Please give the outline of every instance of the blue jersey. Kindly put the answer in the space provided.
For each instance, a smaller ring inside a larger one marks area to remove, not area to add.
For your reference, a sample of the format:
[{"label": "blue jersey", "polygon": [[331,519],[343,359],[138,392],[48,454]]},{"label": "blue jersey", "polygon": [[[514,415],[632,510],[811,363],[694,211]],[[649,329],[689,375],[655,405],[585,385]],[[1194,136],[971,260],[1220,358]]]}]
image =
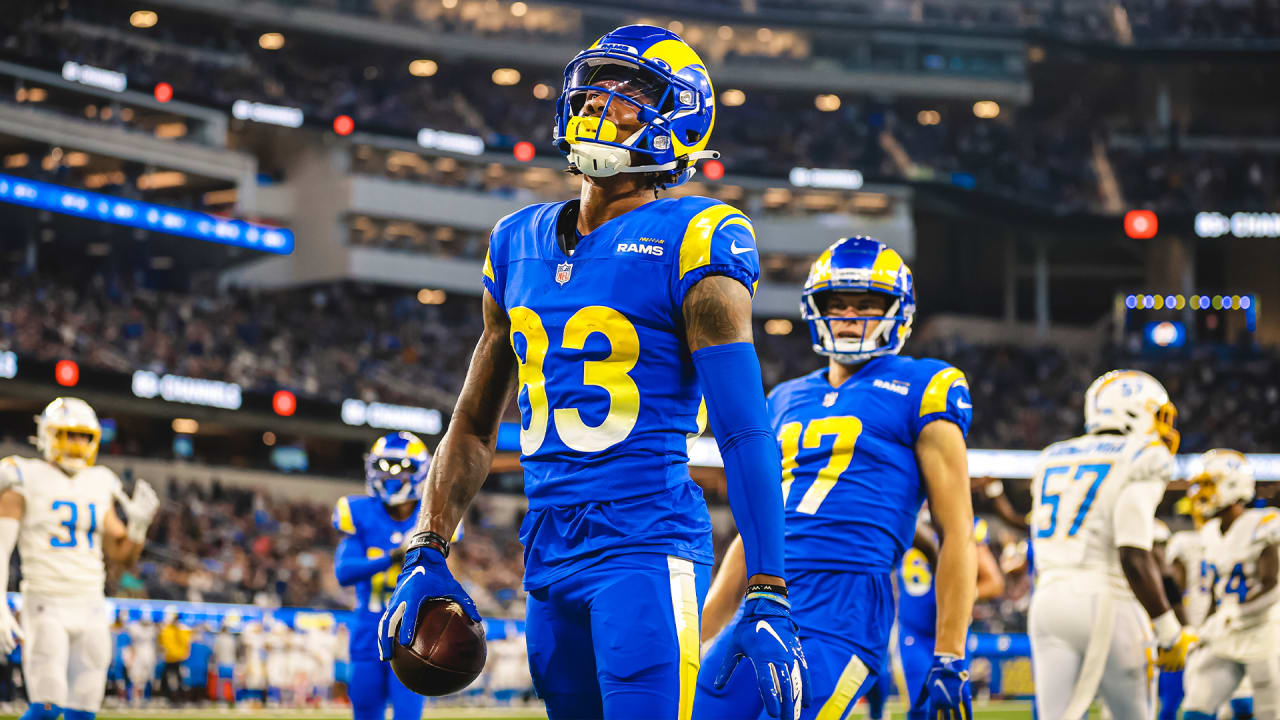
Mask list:
[{"label": "blue jersey", "polygon": [[579,239],[572,255],[564,253],[557,238],[561,227],[572,236],[575,205],[560,203],[533,205],[502,219],[492,231],[483,284],[510,319],[510,342],[519,362],[520,444],[530,512],[520,533],[526,549],[526,586],[532,590],[565,576],[584,563],[622,552],[664,552],[702,563],[711,563],[710,524],[704,500],[687,469],[687,439],[699,431],[700,390],[684,334],[681,308],[686,293],[699,280],[711,274],[727,275],[754,291],[760,271],[751,222],[735,208],[705,197],[655,200],[611,220]]},{"label": "blue jersey", "polygon": [[915,454],[915,442],[922,428],[940,418],[954,423],[967,435],[971,417],[970,395],[963,373],[941,361],[894,356],[872,358],[837,389],[830,385],[826,368],[779,385],[768,398],[773,427],[782,448],[784,497],[786,504],[786,565],[788,573],[799,570],[845,570],[890,575],[912,541],[917,514],[926,495]]},{"label": "blue jersey", "polygon": [[[334,527],[345,535],[335,561],[342,564],[344,555],[358,553],[359,558],[372,559],[386,557],[412,533],[418,513],[411,513],[406,519],[399,521],[393,519],[379,499],[369,496],[352,495],[340,498],[335,507],[332,520]],[[399,564],[392,565],[355,584],[356,599],[350,635],[350,649],[353,660],[378,659],[376,630],[386,602],[394,591],[400,568]]]},{"label": "blue jersey", "polygon": [[[906,550],[898,575],[898,621],[903,631],[913,635],[933,637],[936,632],[937,602],[936,597],[935,574],[924,553],[917,548],[911,547]],[[974,526],[974,541],[979,544],[986,544],[989,529],[985,521],[975,517]]]}]

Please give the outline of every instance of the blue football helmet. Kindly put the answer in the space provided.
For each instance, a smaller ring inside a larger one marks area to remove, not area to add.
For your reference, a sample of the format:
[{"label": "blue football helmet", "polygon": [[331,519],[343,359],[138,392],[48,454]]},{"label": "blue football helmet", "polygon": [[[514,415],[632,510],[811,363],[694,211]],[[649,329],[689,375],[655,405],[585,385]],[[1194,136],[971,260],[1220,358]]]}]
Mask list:
[{"label": "blue football helmet", "polygon": [[[705,150],[716,118],[714,91],[706,66],[694,50],[673,32],[650,25],[632,25],[617,28],[577,55],[565,69],[563,89],[557,103],[555,142],[574,170],[592,177],[607,177],[622,173],[661,173],[660,187],[674,187],[691,178],[696,160],[719,157],[719,152]],[[644,126],[629,137],[619,137],[617,125],[605,119],[613,102],[632,105]],[[580,115],[589,95],[602,93],[606,101],[598,117]]]},{"label": "blue football helmet", "polygon": [[421,499],[423,486],[431,459],[425,443],[412,433],[402,431],[387,434],[377,440],[365,460],[367,493],[378,498],[386,505],[394,505]]},{"label": "blue football helmet", "polygon": [[[839,240],[824,251],[813,264],[803,289],[801,305],[802,316],[809,324],[814,352],[847,364],[858,363],[874,357],[899,353],[911,331],[915,308],[915,298],[911,271],[897,252],[879,241],[868,237],[859,236]],[[884,294],[893,300],[883,316],[855,318],[826,315],[828,296],[832,291],[868,292]],[[859,339],[839,338],[832,328],[831,322],[864,323]]]}]

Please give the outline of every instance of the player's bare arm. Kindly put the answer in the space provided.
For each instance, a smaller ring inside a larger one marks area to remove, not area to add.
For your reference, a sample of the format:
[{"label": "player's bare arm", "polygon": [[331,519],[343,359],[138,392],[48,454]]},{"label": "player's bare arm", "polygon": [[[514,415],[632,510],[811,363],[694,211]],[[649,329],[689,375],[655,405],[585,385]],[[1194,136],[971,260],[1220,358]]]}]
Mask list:
[{"label": "player's bare arm", "polygon": [[963,657],[966,637],[972,612],[976,590],[974,579],[978,574],[973,529],[973,513],[964,437],[959,427],[950,421],[938,420],[925,426],[916,441],[916,455],[925,484],[933,522],[941,539],[938,555],[936,586],[938,605],[937,636],[935,653]]},{"label": "player's bare arm", "polygon": [[1133,547],[1120,547],[1119,552],[1121,567],[1129,584],[1138,600],[1150,617],[1156,618],[1171,610],[1170,606],[1164,592],[1160,578],[1161,574],[1151,550]]},{"label": "player's bare arm", "polygon": [[987,600],[997,598],[1003,595],[1005,590],[1005,581],[996,559],[986,544],[976,547],[977,575],[976,596],[977,600]]},{"label": "player's bare arm", "polygon": [[516,385],[516,357],[509,343],[510,319],[487,291],[482,295],[484,329],[473,353],[467,374],[447,432],[442,439],[430,467],[417,531],[432,531],[445,539],[450,537],[488,474],[494,453],[501,418],[513,395]]},{"label": "player's bare arm", "polygon": [[930,569],[936,571],[938,556],[938,543],[932,531],[927,525],[917,524],[913,538],[912,547],[921,551],[929,565]]},{"label": "player's bare arm", "polygon": [[129,539],[125,523],[117,516],[113,508],[109,508],[103,519],[103,553],[106,560],[114,564],[124,567],[131,567],[137,562],[143,549],[144,543]]},{"label": "player's bare arm", "polygon": [[1258,590],[1251,592],[1249,597],[1245,598],[1245,604],[1259,604],[1253,602],[1275,591],[1280,580],[1280,552],[1278,552],[1278,546],[1273,544],[1265,547],[1259,556],[1256,567],[1256,571],[1259,582]]},{"label": "player's bare arm", "polygon": [[705,646],[728,625],[740,603],[747,586],[746,566],[741,536],[736,536],[728,548],[712,583],[705,601],[702,616],[701,641]]},{"label": "player's bare arm", "polygon": [[[687,345],[691,353],[708,347],[743,342],[754,342],[751,321],[751,295],[741,282],[725,276],[713,275],[700,280],[687,294],[682,307]],[[785,578],[773,575],[756,574],[748,578],[748,584],[758,583],[785,586]],[[779,469],[770,472],[780,473]]]}]

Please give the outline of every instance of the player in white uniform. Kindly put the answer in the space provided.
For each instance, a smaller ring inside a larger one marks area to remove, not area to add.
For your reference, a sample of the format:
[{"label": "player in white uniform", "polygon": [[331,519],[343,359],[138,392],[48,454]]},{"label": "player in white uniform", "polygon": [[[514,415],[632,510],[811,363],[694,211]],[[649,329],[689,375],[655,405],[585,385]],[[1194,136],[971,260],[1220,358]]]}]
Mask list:
[{"label": "player in white uniform", "polygon": [[140,620],[129,624],[127,630],[130,640],[126,662],[126,670],[131,688],[129,701],[131,706],[138,706],[147,695],[147,686],[151,685],[154,691],[156,672],[158,663],[157,652],[157,630],[149,615],[144,614]]},{"label": "player in white uniform", "polygon": [[1146,373],[1118,369],[1095,380],[1085,396],[1085,435],[1051,445],[1041,453],[1032,481],[1033,503],[1031,533],[1038,575],[1030,607],[1029,624],[1038,714],[1044,720],[1081,717],[1098,694],[1117,720],[1149,719],[1154,709],[1154,691],[1149,656],[1154,621],[1161,669],[1179,670],[1195,637],[1181,626],[1168,602],[1152,551],[1155,510],[1173,473],[1178,434],[1172,427],[1176,413],[1162,385]]},{"label": "player in white uniform", "polygon": [[1246,457],[1234,450],[1214,449],[1201,456],[1192,478],[1195,489],[1193,502],[1208,521],[1201,531],[1205,558],[1212,576],[1213,608],[1201,628],[1201,647],[1195,652],[1188,668],[1184,718],[1191,720],[1212,720],[1245,676],[1252,682],[1254,716],[1261,720],[1276,720],[1280,715],[1280,622],[1277,616],[1278,584],[1280,580],[1280,510],[1247,508],[1255,493],[1254,473]]},{"label": "player in white uniform", "polygon": [[[0,653],[10,653],[16,640],[24,636],[23,667],[31,706],[23,720],[51,720],[63,712],[68,720],[92,719],[101,706],[112,650],[108,618],[104,601],[105,559],[130,566],[140,554],[149,525],[160,504],[156,494],[145,481],[138,480],[132,499],[125,495],[115,474],[110,469],[95,465],[101,431],[96,415],[87,403],[77,398],[57,398],[38,416],[35,443],[43,458],[7,457],[0,464],[0,583],[8,584],[8,561],[16,543],[21,557],[23,606],[21,630],[6,607],[0,608]],[[114,502],[119,502],[126,511],[127,525],[115,514]]]}]

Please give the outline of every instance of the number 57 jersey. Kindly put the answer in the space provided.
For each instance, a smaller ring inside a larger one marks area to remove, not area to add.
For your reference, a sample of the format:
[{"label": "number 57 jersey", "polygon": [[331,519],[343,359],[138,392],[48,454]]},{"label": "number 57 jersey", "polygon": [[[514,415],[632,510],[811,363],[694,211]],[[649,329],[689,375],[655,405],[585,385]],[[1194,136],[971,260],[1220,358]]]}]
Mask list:
[{"label": "number 57 jersey", "polygon": [[510,341],[518,362],[521,455],[530,510],[520,534],[526,548],[526,585],[531,591],[567,575],[581,562],[623,552],[663,552],[701,563],[711,563],[710,525],[705,503],[687,468],[687,439],[699,431],[700,390],[684,334],[682,307],[686,292],[708,274],[725,275],[754,290],[760,270],[751,222],[739,210],[714,200],[693,196],[652,201],[607,222],[579,239],[571,255],[563,251],[557,234],[575,235],[576,202],[533,205],[500,220],[491,234],[483,284],[510,319]]},{"label": "number 57 jersey", "polygon": [[1155,509],[1174,471],[1174,457],[1157,436],[1139,433],[1127,435],[1109,434],[1086,435],[1053,444],[1041,452],[1032,481],[1033,506],[1031,518],[1031,535],[1040,582],[1065,572],[1080,572],[1103,580],[1117,591],[1130,592],[1119,562],[1118,546],[1150,548]]}]

